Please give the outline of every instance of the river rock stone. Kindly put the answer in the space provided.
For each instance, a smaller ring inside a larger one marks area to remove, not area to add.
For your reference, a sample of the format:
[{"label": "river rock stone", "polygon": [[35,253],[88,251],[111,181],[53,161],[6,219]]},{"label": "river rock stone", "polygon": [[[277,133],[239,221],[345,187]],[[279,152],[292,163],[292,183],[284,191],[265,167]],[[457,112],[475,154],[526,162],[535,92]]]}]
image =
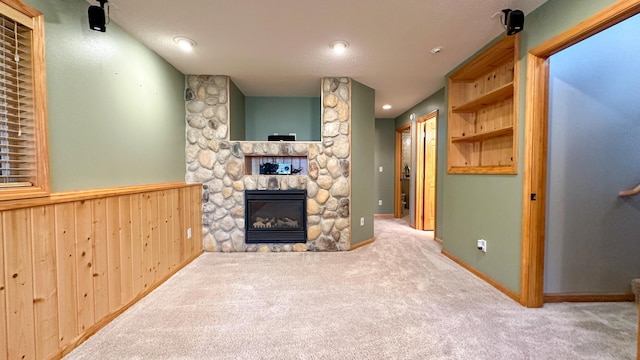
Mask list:
[{"label": "river rock stone", "polygon": [[329,108],[325,108],[324,113],[323,119],[325,123],[327,123],[335,121],[339,119],[338,113],[335,109]]},{"label": "river rock stone", "polygon": [[330,175],[335,179],[341,176],[341,170],[340,165],[338,160],[334,158],[331,158],[327,163],[327,171],[328,169]]},{"label": "river rock stone", "polygon": [[316,180],[318,177],[318,172],[319,170],[317,162],[313,161],[310,161],[308,165],[308,174],[311,179]]},{"label": "river rock stone", "polygon": [[322,232],[322,230],[320,226],[313,225],[315,226],[310,226],[307,231],[307,236],[308,240],[314,240],[318,238]]},{"label": "river rock stone", "polygon": [[235,180],[239,180],[242,179],[243,171],[243,166],[242,162],[236,159],[230,159],[227,163],[226,170],[231,179]]},{"label": "river rock stone", "polygon": [[316,196],[316,200],[318,204],[325,204],[329,198],[330,195],[328,191],[324,189],[320,189],[318,192],[318,194]]},{"label": "river rock stone", "polygon": [[340,159],[345,159],[349,157],[350,153],[349,137],[342,135],[339,136],[334,139],[334,146],[332,147],[332,151],[335,156]]},{"label": "river rock stone", "polygon": [[307,214],[310,215],[315,215],[320,213],[318,204],[317,203],[314,199],[308,199],[307,202]]},{"label": "river rock stone", "polygon": [[349,225],[349,220],[345,218],[340,218],[335,221],[335,226],[337,230],[342,230],[348,227]]},{"label": "river rock stone", "polygon": [[347,103],[343,101],[340,101],[336,107],[336,111],[338,116],[338,120],[341,122],[345,122],[349,120],[350,116],[349,109],[349,107]]},{"label": "river rock stone", "polygon": [[325,123],[323,129],[323,136],[326,137],[332,137],[336,136],[340,134],[341,124],[338,122],[328,122],[330,123]]},{"label": "river rock stone", "polygon": [[306,252],[307,250],[307,245],[303,243],[297,243],[293,245],[293,251],[296,252]]},{"label": "river rock stone", "polygon": [[214,164],[217,160],[215,156],[215,153],[208,151],[201,151],[199,154],[198,160],[200,165],[205,168],[211,170],[213,169]]},{"label": "river rock stone", "polygon": [[325,94],[323,101],[324,106],[327,107],[333,108],[337,105],[338,101],[338,99],[335,94],[330,93],[326,95]]},{"label": "river rock stone", "polygon": [[327,175],[320,175],[322,176],[318,176],[318,181],[317,179],[318,186],[322,188],[327,190],[332,188],[333,183],[333,179],[331,176]]},{"label": "river rock stone", "polygon": [[348,181],[343,177],[341,177],[336,180],[331,188],[331,195],[335,197],[344,197],[349,196],[350,191],[350,187]]},{"label": "river rock stone", "polygon": [[200,100],[193,100],[195,101],[190,101],[187,105],[187,110],[192,113],[198,113],[202,112],[205,108],[206,107],[206,103]]},{"label": "river rock stone", "polygon": [[345,218],[349,217],[349,199],[345,198],[339,200],[339,204],[338,213],[341,217]]}]

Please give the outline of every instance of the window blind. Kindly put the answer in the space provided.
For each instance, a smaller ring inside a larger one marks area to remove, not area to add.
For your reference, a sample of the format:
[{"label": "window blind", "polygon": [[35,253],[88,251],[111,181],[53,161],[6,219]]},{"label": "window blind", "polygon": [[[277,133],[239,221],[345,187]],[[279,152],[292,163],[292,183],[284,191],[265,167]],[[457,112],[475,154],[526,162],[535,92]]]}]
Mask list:
[{"label": "window blind", "polygon": [[31,186],[34,181],[36,167],[34,101],[31,57],[32,37],[32,30],[4,15],[0,15],[0,187],[12,187]]}]

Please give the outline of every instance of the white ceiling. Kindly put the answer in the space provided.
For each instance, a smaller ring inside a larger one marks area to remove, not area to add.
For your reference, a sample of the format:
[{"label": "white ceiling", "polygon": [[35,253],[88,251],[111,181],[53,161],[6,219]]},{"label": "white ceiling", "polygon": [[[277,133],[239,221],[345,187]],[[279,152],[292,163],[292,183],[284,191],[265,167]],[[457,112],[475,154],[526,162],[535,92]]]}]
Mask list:
[{"label": "white ceiling", "polygon": [[[444,75],[504,31],[498,12],[503,8],[520,9],[527,14],[546,0],[256,0],[109,0],[110,14],[112,20],[185,74],[228,75],[246,96],[320,96],[320,78],[327,76],[347,76],[376,90],[376,118],[394,118],[444,86]],[[173,40],[177,35],[194,39],[197,45],[192,53],[181,52]],[[335,40],[347,40],[351,45],[343,56],[334,56],[328,46]],[[437,46],[443,47],[443,51],[436,56],[429,51]],[[392,110],[383,111],[382,104],[392,104]],[[96,6],[97,0],[86,0]]]}]

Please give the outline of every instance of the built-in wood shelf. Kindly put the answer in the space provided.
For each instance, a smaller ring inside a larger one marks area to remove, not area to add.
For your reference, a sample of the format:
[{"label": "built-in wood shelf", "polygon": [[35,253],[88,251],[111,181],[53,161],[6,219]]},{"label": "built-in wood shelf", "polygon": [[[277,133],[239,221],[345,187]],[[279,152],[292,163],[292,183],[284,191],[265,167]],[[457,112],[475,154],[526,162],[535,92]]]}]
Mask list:
[{"label": "built-in wood shelf", "polygon": [[448,81],[448,146],[447,166],[449,174],[517,174],[517,143],[519,71],[519,35],[511,36],[506,36],[484,51],[450,75]]},{"label": "built-in wood shelf", "polygon": [[468,113],[475,112],[482,109],[487,106],[507,99],[513,96],[514,85],[512,81],[475,99],[465,104],[453,107],[452,110],[453,113]]},{"label": "built-in wood shelf", "polygon": [[517,174],[517,170],[509,166],[503,166],[490,165],[486,166],[453,166],[448,169],[449,172],[455,174],[466,174],[489,175],[500,175]]},{"label": "built-in wood shelf", "polygon": [[480,141],[501,136],[506,135],[513,134],[513,126],[509,126],[509,127],[488,131],[467,136],[452,137],[451,141],[454,143],[459,142],[471,142]]}]

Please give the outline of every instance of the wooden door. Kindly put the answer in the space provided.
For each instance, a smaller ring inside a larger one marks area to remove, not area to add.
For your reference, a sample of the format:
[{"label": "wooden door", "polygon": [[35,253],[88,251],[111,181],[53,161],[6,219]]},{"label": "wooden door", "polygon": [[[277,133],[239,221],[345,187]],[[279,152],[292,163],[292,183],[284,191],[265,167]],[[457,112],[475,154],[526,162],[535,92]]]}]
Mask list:
[{"label": "wooden door", "polygon": [[425,157],[424,155],[425,164],[424,187],[425,185],[424,198],[424,215],[423,230],[435,230],[435,220],[436,178],[436,119],[432,118],[425,123]]},{"label": "wooden door", "polygon": [[425,169],[426,157],[425,159],[426,151],[426,122],[422,121],[420,118],[416,124],[416,160],[415,185],[415,217],[414,222],[416,230],[424,230],[426,204],[425,203],[425,176],[426,172]]},{"label": "wooden door", "polygon": [[435,230],[436,205],[436,153],[437,131],[437,112],[433,112],[417,120],[416,125],[417,132],[416,137],[416,162],[415,191],[415,228],[419,230]]}]

